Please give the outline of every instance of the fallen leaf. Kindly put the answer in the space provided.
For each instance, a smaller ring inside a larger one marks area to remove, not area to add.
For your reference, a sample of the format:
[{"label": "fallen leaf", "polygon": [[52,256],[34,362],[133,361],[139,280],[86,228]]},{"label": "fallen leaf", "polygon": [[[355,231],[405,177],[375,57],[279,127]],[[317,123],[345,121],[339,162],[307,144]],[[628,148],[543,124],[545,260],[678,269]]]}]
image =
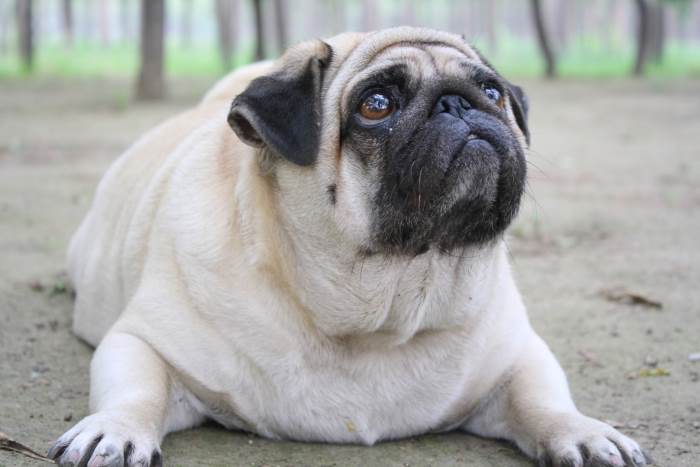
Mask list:
[{"label": "fallen leaf", "polygon": [[627,375],[628,379],[634,379],[640,377],[644,378],[647,377],[661,377],[670,376],[671,372],[669,370],[659,367],[653,368],[644,368],[634,372],[632,372]]},{"label": "fallen leaf", "polygon": [[28,447],[12,439],[4,433],[0,432],[0,450],[4,450],[18,453],[31,458],[39,460],[46,461],[51,463],[55,463],[53,460],[34,451]]},{"label": "fallen leaf", "polygon": [[662,303],[639,294],[628,291],[618,286],[617,288],[605,289],[600,290],[599,294],[608,301],[630,305],[638,305],[650,308],[658,309],[662,309],[663,307]]}]

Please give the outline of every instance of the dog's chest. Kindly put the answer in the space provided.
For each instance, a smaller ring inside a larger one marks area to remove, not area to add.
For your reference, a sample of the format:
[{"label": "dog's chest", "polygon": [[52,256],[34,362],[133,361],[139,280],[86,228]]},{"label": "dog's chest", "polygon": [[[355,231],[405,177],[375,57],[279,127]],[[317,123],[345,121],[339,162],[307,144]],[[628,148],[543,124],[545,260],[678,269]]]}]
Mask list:
[{"label": "dog's chest", "polygon": [[[186,365],[191,376],[210,389],[210,397],[201,397],[209,407],[214,418],[225,425],[249,430],[265,436],[310,441],[352,442],[370,444],[381,439],[404,437],[441,429],[460,419],[479,397],[497,369],[483,369],[484,351],[483,329],[491,314],[483,313],[488,296],[488,267],[455,273],[455,264],[422,265],[417,261],[412,267],[399,273],[388,267],[384,268],[387,277],[394,271],[398,279],[385,288],[378,277],[376,291],[389,290],[389,296],[317,277],[317,281],[307,284],[303,308],[263,280],[234,281],[237,287],[215,286],[222,279],[213,274],[202,286],[189,288],[235,292],[199,304],[196,308],[207,311],[206,321],[213,332],[207,332],[207,357],[202,356],[199,343],[188,353]],[[353,295],[376,298],[380,305],[364,300],[361,305],[352,300]],[[464,273],[475,277],[475,285],[460,279]],[[190,281],[202,281],[203,274],[189,275]],[[194,356],[204,358],[200,365],[191,364]],[[362,280],[369,281],[369,264]],[[242,287],[255,283],[255,290]],[[201,367],[212,367],[203,373]]]},{"label": "dog's chest", "polygon": [[437,333],[416,337],[420,342],[412,343],[403,349],[369,351],[342,355],[329,354],[323,359],[310,359],[291,353],[268,365],[259,358],[257,367],[235,377],[236,391],[231,391],[229,401],[219,408],[216,418],[222,423],[253,431],[265,436],[310,441],[348,442],[370,444],[378,440],[414,435],[444,428],[446,422],[460,416],[456,411],[471,376],[463,358],[464,347],[455,336]]}]

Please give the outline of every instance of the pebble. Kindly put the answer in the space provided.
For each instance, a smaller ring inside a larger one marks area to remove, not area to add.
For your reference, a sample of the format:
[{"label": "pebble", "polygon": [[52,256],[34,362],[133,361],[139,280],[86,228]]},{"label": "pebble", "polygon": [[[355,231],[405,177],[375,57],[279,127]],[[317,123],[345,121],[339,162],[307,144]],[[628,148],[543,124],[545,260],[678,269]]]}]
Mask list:
[{"label": "pebble", "polygon": [[700,361],[700,352],[695,352],[697,353],[692,353],[688,355],[688,360],[692,362],[695,362]]}]

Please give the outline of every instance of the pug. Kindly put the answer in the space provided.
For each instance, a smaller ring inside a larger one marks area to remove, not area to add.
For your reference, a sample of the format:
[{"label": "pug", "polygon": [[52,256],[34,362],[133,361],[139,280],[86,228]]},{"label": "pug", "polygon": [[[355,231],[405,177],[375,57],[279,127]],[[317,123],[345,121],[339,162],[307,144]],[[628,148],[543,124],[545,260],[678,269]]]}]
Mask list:
[{"label": "pug", "polygon": [[60,465],[161,466],[160,444],[166,434],[213,420],[226,427],[276,439],[372,445],[378,441],[452,430],[508,440],[545,466],[640,466],[648,462],[638,444],[607,424],[581,414],[572,402],[564,373],[545,343],[533,331],[510,270],[502,235],[517,213],[526,178],[527,120],[528,103],[521,89],[509,83],[460,36],[426,29],[403,27],[376,32],[345,34],[292,47],[278,62],[252,65],[224,78],[196,107],[148,132],[111,166],[98,187],[95,200],[69,247],[68,268],[77,293],[73,331],[97,349],[91,362],[90,414],[57,440],[49,453]]}]

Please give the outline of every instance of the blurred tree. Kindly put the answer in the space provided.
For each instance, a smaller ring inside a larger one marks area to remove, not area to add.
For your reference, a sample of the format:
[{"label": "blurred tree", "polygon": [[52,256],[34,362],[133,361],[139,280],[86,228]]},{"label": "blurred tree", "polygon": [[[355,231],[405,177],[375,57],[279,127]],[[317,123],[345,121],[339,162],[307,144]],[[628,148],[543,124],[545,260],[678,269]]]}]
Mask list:
[{"label": "blurred tree", "polygon": [[278,49],[281,54],[287,46],[287,17],[286,0],[274,0],[274,13],[276,29],[276,34]]},{"label": "blurred tree", "polygon": [[648,56],[650,33],[650,22],[649,5],[647,0],[635,0],[638,15],[637,36],[637,49],[635,63],[633,73],[638,76],[643,74],[645,69]]},{"label": "blurred tree", "polygon": [[371,31],[375,30],[379,28],[378,14],[377,10],[381,3],[371,0],[362,0],[362,20],[361,29],[364,31]]},{"label": "blurred tree", "polygon": [[468,42],[473,43],[478,36],[478,32],[475,26],[478,20],[474,14],[474,2],[470,0],[469,1],[461,0],[450,0],[447,6],[449,13],[447,20],[447,30],[451,32],[463,35]]},{"label": "blurred tree", "polygon": [[254,16],[256,38],[254,60],[261,60],[265,58],[265,37],[264,20],[262,10],[261,0],[252,0]]},{"label": "blurred tree", "polygon": [[569,38],[569,23],[571,3],[565,0],[557,1],[555,9],[554,37],[558,52],[561,53],[566,49]]},{"label": "blurred tree", "polygon": [[[330,0],[325,3],[330,6],[330,17],[332,18],[331,23],[331,28],[330,35],[334,35],[345,31],[346,27],[346,13],[345,2],[342,0]],[[406,8],[409,8],[408,4]]]},{"label": "blurred tree", "polygon": [[683,42],[687,40],[688,36],[688,23],[693,20],[690,17],[692,12],[693,2],[695,0],[658,0],[663,4],[667,5],[675,10],[677,25],[678,38]]},{"label": "blurred tree", "polygon": [[132,0],[120,0],[119,15],[121,34],[120,36],[123,43],[131,42],[133,38],[133,30],[131,18],[131,8]]},{"label": "blurred tree", "polygon": [[232,59],[235,43],[235,35],[234,20],[237,16],[238,4],[237,0],[216,0],[216,18],[218,37],[220,55],[224,69],[228,72],[232,67]]},{"label": "blurred tree", "polygon": [[401,25],[410,25],[412,26],[416,24],[416,7],[415,0],[405,0],[402,5],[401,13],[402,11],[401,20]]},{"label": "blurred tree", "polygon": [[8,14],[8,6],[6,0],[0,0],[0,53],[5,55],[8,51],[8,34],[10,26],[8,20],[12,15]]},{"label": "blurred tree", "polygon": [[662,3],[654,2],[649,5],[650,28],[649,35],[649,48],[648,52],[651,59],[656,63],[660,63],[663,59],[663,54],[665,42],[666,29],[665,20],[665,9]]},{"label": "blurred tree", "polygon": [[482,3],[483,8],[484,32],[485,40],[488,52],[492,54],[496,53],[497,43],[496,12],[498,5],[498,0],[490,0]]},{"label": "blurred tree", "polygon": [[605,7],[602,11],[602,15],[598,18],[598,22],[600,25],[600,32],[604,49],[608,53],[611,51],[612,45],[613,32],[616,26],[615,22],[617,19],[616,11],[620,4],[617,0],[607,0]]},{"label": "blurred tree", "polygon": [[100,39],[102,47],[107,47],[110,42],[110,18],[109,5],[108,0],[99,0],[98,8],[99,7],[98,15],[99,21]]},{"label": "blurred tree", "polygon": [[657,0],[662,4],[670,6],[677,8],[680,12],[684,13],[688,13],[691,9],[692,5],[695,0]]},{"label": "blurred tree", "polygon": [[27,73],[33,70],[34,62],[34,38],[33,15],[33,0],[17,0],[16,5],[17,23],[19,54],[24,69]]},{"label": "blurred tree", "polygon": [[136,95],[138,100],[162,99],[165,94],[165,87],[163,67],[164,57],[165,6],[163,0],[141,0],[141,23],[140,46],[140,70],[137,82]]},{"label": "blurred tree", "polygon": [[[192,14],[193,0],[182,0],[181,4],[180,21],[180,42],[183,47],[190,47],[192,40]],[[217,25],[220,25],[220,21],[218,17],[219,11],[219,2],[217,1],[215,12],[217,16]],[[219,33],[219,40],[221,40],[221,33]]]},{"label": "blurred tree", "polygon": [[94,0],[90,1],[89,0],[82,3],[82,21],[77,22],[82,25],[82,38],[88,41],[92,41],[95,36],[95,30],[94,26],[96,22],[94,13],[93,8],[96,4]]},{"label": "blurred tree", "polygon": [[552,78],[556,76],[556,62],[545,26],[541,2],[540,0],[531,0],[531,12],[537,35],[538,44],[539,46],[546,65],[545,73],[548,78]]},{"label": "blurred tree", "polygon": [[72,0],[62,0],[62,21],[64,42],[68,47],[72,46],[73,42],[74,31],[73,22],[73,4]]},{"label": "blurred tree", "polygon": [[586,27],[585,14],[586,7],[585,3],[591,0],[569,0],[572,4],[572,9],[571,9],[574,26],[574,36],[578,38],[582,36],[585,32]]}]

